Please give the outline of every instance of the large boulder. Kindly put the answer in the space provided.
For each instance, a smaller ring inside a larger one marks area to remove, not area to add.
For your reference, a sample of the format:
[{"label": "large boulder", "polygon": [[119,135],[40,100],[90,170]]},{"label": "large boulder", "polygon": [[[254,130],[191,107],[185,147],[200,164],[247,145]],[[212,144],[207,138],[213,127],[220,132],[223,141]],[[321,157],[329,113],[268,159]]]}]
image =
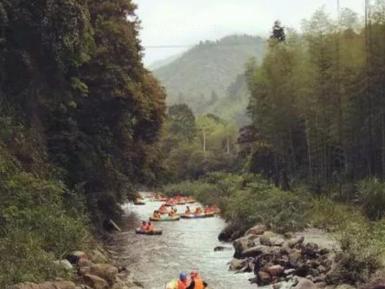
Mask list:
[{"label": "large boulder", "polygon": [[90,274],[97,276],[104,279],[105,280],[111,285],[115,283],[117,274],[119,273],[118,270],[118,268],[109,264],[93,264],[90,268]]},{"label": "large boulder", "polygon": [[245,226],[241,223],[237,222],[233,222],[233,223],[228,224],[221,232],[218,237],[218,238],[220,241],[229,242],[237,239],[243,236],[243,235],[246,230]]},{"label": "large boulder", "polygon": [[298,278],[298,284],[293,288],[296,289],[317,289],[317,287],[311,280],[304,278]]},{"label": "large boulder", "polygon": [[229,264],[230,264],[229,269],[233,271],[239,271],[243,269],[243,268],[247,266],[248,262],[246,259],[238,259],[234,258]]},{"label": "large boulder", "polygon": [[377,278],[371,282],[362,287],[362,289],[385,289],[385,278],[383,277],[381,278]]},{"label": "large boulder", "polygon": [[260,244],[267,246],[283,246],[285,243],[285,239],[282,235],[276,234],[272,232],[268,231],[267,231],[259,238]]},{"label": "large boulder", "polygon": [[340,284],[342,285],[338,285],[335,289],[355,289],[357,288],[353,286],[348,284]]},{"label": "large boulder", "polygon": [[270,237],[264,235],[260,237],[259,240],[260,244],[266,246],[272,246],[272,241],[271,243]]},{"label": "large boulder", "polygon": [[302,249],[302,253],[308,258],[316,258],[320,252],[320,250],[318,244],[314,243],[307,243]]},{"label": "large boulder", "polygon": [[248,230],[246,233],[246,235],[260,235],[264,234],[264,233],[267,229],[265,225],[261,224],[258,224]]},{"label": "large boulder", "polygon": [[109,286],[106,280],[97,276],[91,274],[87,274],[83,277],[86,284],[94,289],[108,289],[109,287]]},{"label": "large boulder", "polygon": [[247,236],[245,237],[244,237],[237,239],[233,242],[233,246],[235,250],[234,254],[234,258],[242,258],[242,253],[248,249],[254,247],[255,245],[254,238],[251,236]]},{"label": "large boulder", "polygon": [[54,261],[54,264],[61,268],[62,268],[67,271],[72,271],[74,268],[72,264],[66,259],[62,260],[60,260]]},{"label": "large boulder", "polygon": [[86,258],[83,258],[79,259],[79,260],[77,264],[79,268],[87,267],[91,267],[93,264],[93,262]]},{"label": "large boulder", "polygon": [[257,246],[252,247],[242,251],[241,256],[242,258],[249,257],[256,257],[262,254],[268,254],[272,252],[271,248],[266,246],[261,245],[257,245]]},{"label": "large boulder", "polygon": [[303,244],[304,240],[305,240],[304,236],[300,236],[289,240],[287,243],[288,247],[293,248],[297,246],[298,245]]},{"label": "large boulder", "polygon": [[293,250],[289,252],[289,260],[290,266],[295,268],[296,267],[298,266],[300,261],[301,261],[302,256],[301,251],[293,249]]},{"label": "large boulder", "polygon": [[39,284],[27,282],[26,283],[22,283],[8,287],[6,288],[9,289],[76,289],[76,287],[74,283],[69,281],[56,281],[54,282],[46,282]]},{"label": "large boulder", "polygon": [[284,267],[280,265],[275,265],[268,267],[266,270],[270,275],[274,277],[282,275],[284,271]]},{"label": "large boulder", "polygon": [[261,271],[260,270],[257,274],[258,285],[267,285],[271,283],[272,282],[272,278],[270,274],[267,272]]},{"label": "large boulder", "polygon": [[99,249],[93,249],[90,255],[90,259],[95,263],[107,263],[108,261],[108,259],[104,253]]},{"label": "large boulder", "polygon": [[285,244],[285,240],[282,236],[278,235],[276,236],[274,236],[270,238],[270,243],[271,241],[272,246],[283,246]]}]

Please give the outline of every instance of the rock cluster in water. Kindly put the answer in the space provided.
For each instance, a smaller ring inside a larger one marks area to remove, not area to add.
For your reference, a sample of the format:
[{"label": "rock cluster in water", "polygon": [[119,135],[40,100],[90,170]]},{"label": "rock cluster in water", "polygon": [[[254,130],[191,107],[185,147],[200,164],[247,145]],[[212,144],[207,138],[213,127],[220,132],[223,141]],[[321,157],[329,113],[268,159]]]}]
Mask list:
[{"label": "rock cluster in water", "polygon": [[314,243],[304,243],[304,237],[293,237],[280,235],[267,231],[265,226],[261,225],[257,225],[246,232],[245,236],[235,240],[233,244],[235,251],[234,258],[230,263],[230,269],[239,272],[255,272],[255,277],[251,281],[261,286],[268,285],[291,280],[295,277],[302,277],[313,283],[327,284],[328,280],[333,274],[333,270],[335,263],[335,253],[328,249],[322,248]]}]

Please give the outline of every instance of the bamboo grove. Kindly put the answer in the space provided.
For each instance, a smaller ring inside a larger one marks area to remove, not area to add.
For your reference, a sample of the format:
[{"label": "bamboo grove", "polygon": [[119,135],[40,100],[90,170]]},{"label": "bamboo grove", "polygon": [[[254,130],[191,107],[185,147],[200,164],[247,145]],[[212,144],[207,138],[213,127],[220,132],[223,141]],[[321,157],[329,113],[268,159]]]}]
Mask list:
[{"label": "bamboo grove", "polygon": [[299,34],[294,31],[287,31],[286,41],[279,41],[272,38],[269,43],[268,52],[260,66],[253,62],[248,63],[247,74],[248,83],[251,94],[248,111],[252,120],[251,133],[244,133],[253,136],[253,150],[250,162],[252,171],[261,172],[282,186],[288,188],[295,182],[304,181],[312,186],[315,192],[327,191],[337,187],[340,194],[344,185],[368,177],[385,178],[385,1],[381,0],[367,7],[365,21],[361,20],[358,15],[347,9],[341,10],[338,21],[332,21],[323,9],[318,10],[311,19],[303,22],[303,33]]}]

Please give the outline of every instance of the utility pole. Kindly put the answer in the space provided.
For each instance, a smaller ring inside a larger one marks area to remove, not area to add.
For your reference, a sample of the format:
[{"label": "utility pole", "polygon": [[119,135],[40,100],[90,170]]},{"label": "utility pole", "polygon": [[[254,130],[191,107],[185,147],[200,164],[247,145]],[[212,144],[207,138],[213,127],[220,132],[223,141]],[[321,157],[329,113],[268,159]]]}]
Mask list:
[{"label": "utility pole", "polygon": [[206,133],[205,128],[202,129],[203,135],[203,152],[206,153]]},{"label": "utility pole", "polygon": [[341,12],[340,7],[341,9],[340,4],[340,0],[337,0],[337,11],[338,15],[337,13],[338,17],[339,22],[340,20],[340,10]]}]

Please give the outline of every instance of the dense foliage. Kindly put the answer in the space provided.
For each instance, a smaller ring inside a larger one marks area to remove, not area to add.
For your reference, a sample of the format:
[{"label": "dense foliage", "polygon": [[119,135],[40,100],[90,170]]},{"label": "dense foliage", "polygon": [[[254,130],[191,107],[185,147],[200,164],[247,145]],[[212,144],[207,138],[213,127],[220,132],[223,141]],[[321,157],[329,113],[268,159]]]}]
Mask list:
[{"label": "dense foliage", "polygon": [[163,163],[164,182],[177,182],[181,180],[188,180],[197,179],[212,171],[233,171],[240,168],[240,162],[238,158],[236,141],[237,135],[236,127],[230,123],[223,120],[213,114],[203,115],[196,118],[190,108],[184,104],[174,105],[169,107],[167,116],[163,131],[161,142],[161,149],[163,157]]},{"label": "dense foliage", "polygon": [[208,174],[203,178],[197,181],[187,181],[177,184],[165,186],[165,192],[172,194],[186,194],[193,195],[204,204],[215,204],[219,206],[225,219],[231,224],[236,224],[237,228],[237,234],[243,233],[247,229],[257,223],[263,223],[267,225],[272,229],[279,232],[295,231],[305,228],[307,220],[304,216],[310,207],[308,199],[301,195],[285,192],[278,188],[259,176],[245,174],[239,175],[218,172]]},{"label": "dense foliage", "polygon": [[269,50],[261,66],[250,63],[247,73],[249,88],[252,94],[249,105],[249,111],[253,125],[249,129],[253,131],[254,138],[250,140],[253,146],[250,164],[252,172],[260,172],[285,188],[289,188],[299,182],[306,182],[312,191],[317,193],[337,191],[339,199],[353,198],[354,188],[346,188],[345,184],[353,183],[367,177],[376,177],[383,179],[385,170],[384,159],[385,136],[384,99],[385,84],[384,77],[385,46],[384,37],[385,26],[384,1],[378,1],[370,7],[366,26],[362,27],[356,14],[348,10],[343,10],[338,23],[334,22],[321,10],[317,11],[312,18],[304,23],[304,33],[300,35],[290,30],[285,41],[270,40]]},{"label": "dense foliage", "polygon": [[88,1],[79,0],[47,1],[2,0],[0,4],[0,255],[0,287],[19,281],[36,281],[53,277],[58,274],[51,261],[62,257],[71,250],[83,247],[87,236],[87,219],[99,226],[103,221],[119,216],[119,202],[133,195],[135,183],[155,183],[159,165],[157,144],[164,115],[164,92],[152,75],[144,68],[141,59],[142,52],[138,37],[139,22],[135,14],[135,6],[131,0],[107,1],[96,0]]}]

